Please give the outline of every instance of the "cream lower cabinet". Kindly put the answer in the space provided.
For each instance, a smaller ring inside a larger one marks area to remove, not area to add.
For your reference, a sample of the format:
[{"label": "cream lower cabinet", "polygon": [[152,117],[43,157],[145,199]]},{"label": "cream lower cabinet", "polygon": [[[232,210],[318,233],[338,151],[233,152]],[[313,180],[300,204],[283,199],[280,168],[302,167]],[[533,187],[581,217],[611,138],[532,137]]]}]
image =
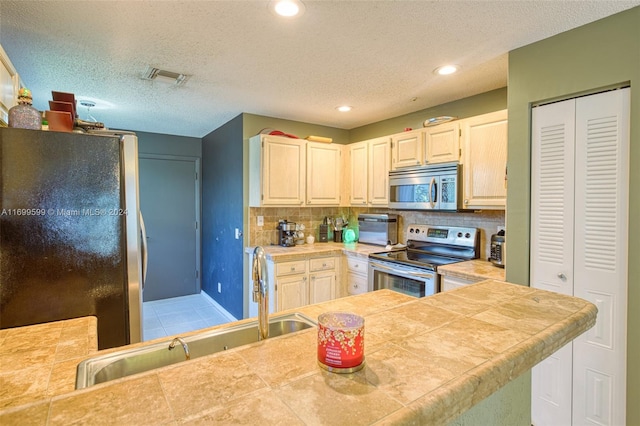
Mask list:
[{"label": "cream lower cabinet", "polygon": [[487,209],[502,210],[506,208],[506,171],[508,134],[507,133],[507,110],[502,110],[465,119],[460,122],[462,137],[463,191],[463,208],[468,209]]},{"label": "cream lower cabinet", "polygon": [[339,257],[323,257],[277,263],[272,268],[267,268],[274,271],[274,284],[273,288],[275,301],[274,308],[276,312],[334,299],[337,293],[336,284],[339,271]]},{"label": "cream lower cabinet", "polygon": [[368,260],[354,255],[346,254],[343,258],[345,266],[344,271],[345,271],[344,278],[344,287],[346,294],[351,295],[366,293],[368,290]]},{"label": "cream lower cabinet", "polygon": [[481,281],[482,279],[473,280],[461,278],[450,276],[441,276],[440,287],[440,291],[443,292],[448,291],[459,288]]},{"label": "cream lower cabinet", "polygon": [[333,257],[328,257],[324,258],[319,258],[309,259],[309,304],[318,303],[335,299],[337,291],[336,286],[338,273],[337,266],[339,258]]}]

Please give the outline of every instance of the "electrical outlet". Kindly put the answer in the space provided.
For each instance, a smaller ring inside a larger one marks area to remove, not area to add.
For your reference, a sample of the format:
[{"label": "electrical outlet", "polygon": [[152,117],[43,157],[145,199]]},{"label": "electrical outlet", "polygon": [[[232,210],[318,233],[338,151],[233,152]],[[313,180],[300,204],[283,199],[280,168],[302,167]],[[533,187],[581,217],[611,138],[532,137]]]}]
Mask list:
[{"label": "electrical outlet", "polygon": [[497,232],[504,231],[506,232],[506,227],[504,226],[497,226]]},{"label": "electrical outlet", "polygon": [[264,216],[257,216],[257,226],[264,226]]},{"label": "electrical outlet", "polygon": [[221,293],[222,291],[222,286],[220,282],[218,282],[217,285],[218,288],[217,289],[218,293]]},{"label": "electrical outlet", "polygon": [[242,232],[239,230],[241,229],[235,228],[235,239],[240,239],[242,236]]}]

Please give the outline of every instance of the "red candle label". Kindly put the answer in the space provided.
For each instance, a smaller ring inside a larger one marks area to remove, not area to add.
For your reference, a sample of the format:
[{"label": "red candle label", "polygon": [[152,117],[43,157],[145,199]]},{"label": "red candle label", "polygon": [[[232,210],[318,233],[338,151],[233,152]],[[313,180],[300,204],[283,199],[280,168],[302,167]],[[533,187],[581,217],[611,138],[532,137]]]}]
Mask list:
[{"label": "red candle label", "polygon": [[319,316],[318,331],[318,360],[323,364],[330,367],[339,368],[350,368],[358,366],[363,363],[364,353],[364,319],[357,315],[345,312],[329,312]]}]

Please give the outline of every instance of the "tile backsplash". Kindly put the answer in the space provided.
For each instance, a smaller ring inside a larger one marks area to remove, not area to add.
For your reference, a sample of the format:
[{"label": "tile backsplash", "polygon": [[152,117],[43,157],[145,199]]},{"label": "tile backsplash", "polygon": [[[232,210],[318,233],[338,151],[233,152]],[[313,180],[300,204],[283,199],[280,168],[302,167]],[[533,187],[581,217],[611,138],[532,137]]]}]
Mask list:
[{"label": "tile backsplash", "polygon": [[[276,228],[280,219],[305,225],[305,236],[313,234],[317,242],[319,225],[323,222],[325,217],[334,218],[342,216],[349,221],[349,227],[356,227],[358,214],[363,213],[392,213],[398,215],[398,233],[400,242],[406,243],[405,228],[410,224],[418,224],[472,227],[481,228],[480,257],[485,260],[489,257],[491,236],[497,232],[498,226],[505,227],[505,212],[488,210],[475,212],[463,212],[459,213],[441,212],[409,211],[374,208],[344,207],[263,207],[259,208],[249,207],[249,246],[277,244],[278,233]],[[263,216],[263,226],[257,226],[257,216]]]}]

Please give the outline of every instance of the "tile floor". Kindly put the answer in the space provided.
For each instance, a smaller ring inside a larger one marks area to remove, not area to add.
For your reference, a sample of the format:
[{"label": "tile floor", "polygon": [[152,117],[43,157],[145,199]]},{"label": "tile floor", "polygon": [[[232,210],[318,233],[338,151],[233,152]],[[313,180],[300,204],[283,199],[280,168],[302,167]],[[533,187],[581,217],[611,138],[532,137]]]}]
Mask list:
[{"label": "tile floor", "polygon": [[145,341],[178,334],[229,322],[236,320],[228,312],[215,305],[209,297],[201,293],[192,295],[153,301],[143,303],[143,337]]}]

